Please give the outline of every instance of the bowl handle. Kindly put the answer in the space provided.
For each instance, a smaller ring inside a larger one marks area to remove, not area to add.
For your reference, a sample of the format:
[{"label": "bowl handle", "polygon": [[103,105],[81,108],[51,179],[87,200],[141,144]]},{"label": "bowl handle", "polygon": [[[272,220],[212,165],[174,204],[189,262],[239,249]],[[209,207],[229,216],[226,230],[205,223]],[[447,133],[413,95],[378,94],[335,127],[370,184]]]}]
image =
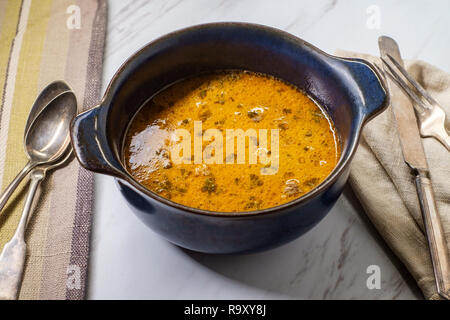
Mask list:
[{"label": "bowl handle", "polygon": [[364,121],[369,120],[386,109],[390,101],[390,97],[388,93],[387,86],[384,78],[372,64],[362,59],[352,58],[354,59],[346,59],[342,58],[342,60],[348,69],[359,88],[363,103],[364,108],[362,110]]},{"label": "bowl handle", "polygon": [[107,141],[103,129],[100,125],[99,117],[101,116],[102,106],[97,106],[80,114],[73,119],[71,125],[71,139],[73,148],[76,156],[83,167],[91,171],[110,175],[121,178],[123,174],[121,167],[113,155],[110,149],[107,145]]}]

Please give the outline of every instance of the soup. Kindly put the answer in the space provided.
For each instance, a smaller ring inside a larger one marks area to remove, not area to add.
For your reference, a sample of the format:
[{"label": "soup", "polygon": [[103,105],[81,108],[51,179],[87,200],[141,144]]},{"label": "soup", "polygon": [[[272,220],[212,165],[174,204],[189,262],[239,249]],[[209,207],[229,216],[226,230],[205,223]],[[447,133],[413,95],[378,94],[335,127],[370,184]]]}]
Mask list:
[{"label": "soup", "polygon": [[124,161],[130,174],[142,185],[163,197],[185,206],[219,212],[236,212],[251,211],[273,207],[294,200],[318,186],[332,172],[340,157],[340,146],[334,125],[325,111],[297,88],[271,76],[245,71],[224,71],[216,73],[201,75],[180,81],[163,90],[147,101],[134,117],[127,132],[124,148]]}]

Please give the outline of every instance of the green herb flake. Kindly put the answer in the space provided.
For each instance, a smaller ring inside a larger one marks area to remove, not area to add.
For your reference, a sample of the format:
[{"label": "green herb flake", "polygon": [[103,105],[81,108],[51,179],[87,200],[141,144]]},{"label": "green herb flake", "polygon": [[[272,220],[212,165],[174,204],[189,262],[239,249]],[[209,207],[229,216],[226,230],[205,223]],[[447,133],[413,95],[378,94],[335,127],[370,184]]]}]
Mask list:
[{"label": "green herb flake", "polygon": [[254,174],[250,174],[250,178],[251,184],[253,187],[260,186],[264,185],[263,184],[263,182],[258,175]]},{"label": "green herb flake", "polygon": [[207,192],[210,194],[216,192],[217,188],[216,182],[214,177],[211,176],[206,178],[203,186],[201,190],[203,192]]}]

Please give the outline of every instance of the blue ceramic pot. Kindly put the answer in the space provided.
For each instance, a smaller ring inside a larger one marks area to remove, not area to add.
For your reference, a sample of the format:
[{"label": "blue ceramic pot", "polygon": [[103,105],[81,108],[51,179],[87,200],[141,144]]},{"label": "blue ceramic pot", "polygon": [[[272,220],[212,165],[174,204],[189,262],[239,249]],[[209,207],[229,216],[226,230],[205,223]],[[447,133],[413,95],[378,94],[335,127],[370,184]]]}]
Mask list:
[{"label": "blue ceramic pot", "polygon": [[[126,61],[114,76],[100,105],[77,116],[72,123],[71,134],[73,146],[79,161],[86,169],[116,177],[119,189],[133,210],[144,223],[171,242],[192,250],[209,253],[239,253],[259,251],[277,246],[299,237],[319,222],[329,211],[339,197],[348,177],[350,161],[356,150],[362,127],[366,121],[382,111],[388,104],[387,91],[382,79],[368,62],[357,59],[343,59],[326,54],[308,43],[283,31],[259,25],[242,23],[214,23],[191,27],[171,33],[148,44]],[[329,177],[313,190],[298,199],[276,207],[257,211],[238,213],[225,213],[206,211],[187,207],[170,201],[146,189],[128,174],[123,163],[123,143],[129,123],[142,104],[154,94],[178,80],[201,73],[225,69],[242,69],[268,74],[284,80],[305,91],[328,111],[336,126],[342,145],[342,155],[340,161]]]}]

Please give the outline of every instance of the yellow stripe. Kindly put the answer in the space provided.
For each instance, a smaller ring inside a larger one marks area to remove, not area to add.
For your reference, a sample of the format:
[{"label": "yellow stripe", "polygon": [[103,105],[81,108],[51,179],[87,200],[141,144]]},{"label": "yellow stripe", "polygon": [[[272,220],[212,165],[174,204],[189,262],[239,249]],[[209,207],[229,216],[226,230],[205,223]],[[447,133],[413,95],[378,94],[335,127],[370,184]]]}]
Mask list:
[{"label": "yellow stripe", "polygon": [[[12,180],[17,173],[25,164],[27,160],[23,150],[23,129],[25,125],[31,105],[36,97],[44,42],[51,6],[52,0],[34,0],[31,4],[27,25],[23,40],[18,66],[8,133],[2,190]],[[2,213],[1,217],[5,220],[1,226],[0,241],[1,246],[10,239],[17,225],[23,206],[23,196],[20,200],[8,205]],[[23,182],[16,194],[23,190],[25,184]]]},{"label": "yellow stripe", "polygon": [[5,20],[6,19],[7,21],[7,17],[5,17],[5,12],[7,7],[8,1],[6,0],[0,0],[0,28],[2,27]]},{"label": "yellow stripe", "polygon": [[[61,226],[62,219],[65,219],[66,213],[62,216],[60,210],[52,210],[53,197],[58,197],[58,194],[52,191],[57,180],[55,177],[60,170],[49,173],[46,178],[45,185],[39,198],[39,202],[33,210],[34,219],[30,221],[29,228],[34,230],[28,233],[27,250],[28,255],[27,260],[27,265],[24,272],[21,290],[19,299],[36,299],[41,297],[41,287],[46,284],[47,276],[45,272],[46,264],[50,264],[51,271],[47,273],[49,278],[55,278],[55,274],[53,266],[57,264],[55,261],[63,260],[67,267],[66,259],[60,257],[51,249],[55,248],[55,244],[58,243],[57,249],[62,242],[53,241],[52,235],[57,234],[52,228],[52,221],[50,217],[59,217],[55,223]],[[73,4],[73,0],[55,0],[52,5],[50,17],[47,28],[40,69],[40,74],[38,84],[39,91],[51,82],[58,79],[64,79],[68,53],[69,49],[69,37],[70,31],[66,26],[66,22],[67,18],[66,9],[69,5]],[[71,201],[72,196],[64,200],[67,210],[71,210],[76,207]],[[66,185],[63,189],[69,194],[76,194],[76,188],[74,192]],[[61,290],[56,290],[53,286],[51,293],[56,294]],[[77,181],[75,176],[73,181]],[[61,291],[65,294],[65,289]],[[67,181],[64,177],[62,180]],[[67,233],[71,236],[71,232]],[[46,290],[43,290],[45,295]],[[63,248],[68,251],[69,249]]]},{"label": "yellow stripe", "polygon": [[4,13],[4,18],[2,26],[0,32],[0,103],[3,96],[3,93],[7,68],[9,55],[10,53],[12,42],[15,36],[20,12],[21,1],[17,0],[9,0],[6,4],[6,9]]},{"label": "yellow stripe", "polygon": [[[22,0],[21,9],[19,20],[15,37],[13,41],[9,57],[6,75],[2,104],[0,128],[0,168],[5,168],[6,148],[8,136],[10,116],[12,108],[17,72],[20,59],[20,54],[29,14],[29,10],[31,6],[31,0]],[[0,181],[3,181],[4,170],[0,170]]]}]

